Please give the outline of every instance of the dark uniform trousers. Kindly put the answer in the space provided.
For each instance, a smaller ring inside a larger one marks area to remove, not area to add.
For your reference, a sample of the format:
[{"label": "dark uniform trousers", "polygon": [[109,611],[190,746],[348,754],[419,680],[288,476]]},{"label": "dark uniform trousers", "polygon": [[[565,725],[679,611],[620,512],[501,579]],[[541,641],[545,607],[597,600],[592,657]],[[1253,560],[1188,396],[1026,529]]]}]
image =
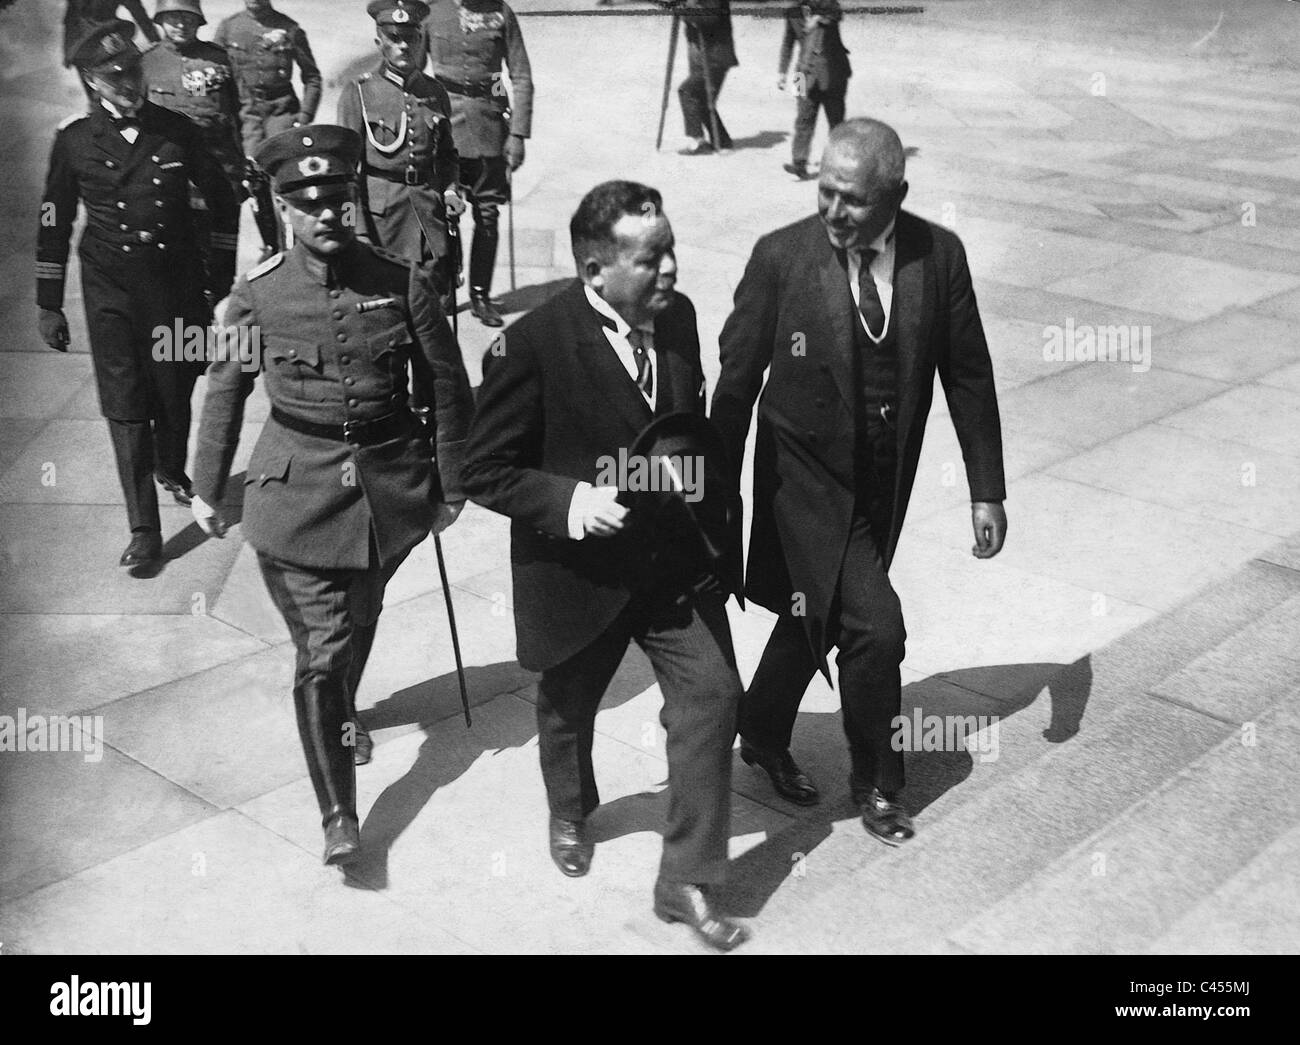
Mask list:
[{"label": "dark uniform trousers", "polygon": [[474,231],[469,260],[469,279],[471,287],[490,291],[500,239],[499,219],[500,209],[510,201],[510,181],[507,162],[503,156],[479,156],[460,158],[461,178],[469,196],[474,224]]},{"label": "dark uniform trousers", "polygon": [[[43,207],[56,220],[40,223],[37,251],[37,305],[45,309],[62,309],[68,252],[80,201],[85,205],[86,223],[78,246],[84,305],[101,412],[107,420],[131,530],[161,528],[153,479],[155,469],[175,479],[184,472],[191,413],[190,394],[207,361],[201,357],[186,362],[168,351],[155,356],[155,345],[175,349],[158,336],[158,327],[170,334],[177,326],[205,329],[211,317],[204,291],[223,297],[233,277],[237,215],[234,196],[191,121],[148,102],[140,108],[138,140],[129,145],[102,106],[60,128],[52,150]],[[195,233],[187,181],[201,185],[215,228],[206,265]]]},{"label": "dark uniform trousers", "polygon": [[[897,345],[894,318],[879,345],[869,339],[854,316],[857,376],[855,468],[857,493],[854,514],[827,623],[825,653],[836,646],[843,726],[849,745],[855,788],[877,787],[888,793],[904,787],[903,756],[892,748],[893,721],[901,706],[901,671],[906,635],[900,602],[883,565],[883,548],[890,526],[897,447],[891,414],[897,397]],[[788,750],[801,699],[818,668],[802,617],[795,614],[792,607],[781,613],[740,707],[739,732],[752,743],[771,750]]]},{"label": "dark uniform trousers", "polygon": [[541,675],[537,702],[540,760],[552,815],[565,819],[582,820],[600,805],[591,757],[595,719],[601,698],[623,658],[629,641],[635,641],[650,660],[664,697],[660,720],[667,734],[667,757],[670,769],[669,800],[659,878],[667,882],[705,884],[722,883],[726,873],[730,814],[731,748],[741,690],[723,598],[703,594],[677,606],[670,597],[636,598],[591,645]]}]

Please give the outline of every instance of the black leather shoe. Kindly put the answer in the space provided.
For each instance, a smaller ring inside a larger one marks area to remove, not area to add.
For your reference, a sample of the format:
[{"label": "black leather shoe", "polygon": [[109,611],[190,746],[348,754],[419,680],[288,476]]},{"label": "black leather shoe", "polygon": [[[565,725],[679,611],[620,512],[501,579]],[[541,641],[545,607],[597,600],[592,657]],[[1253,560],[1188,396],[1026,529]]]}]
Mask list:
[{"label": "black leather shoe", "polygon": [[594,852],[594,845],[584,840],[583,822],[566,820],[551,815],[549,823],[549,843],[551,857],[562,873],[569,877],[581,877],[588,873]]},{"label": "black leather shoe", "polygon": [[160,532],[153,530],[134,531],[130,542],[120,558],[120,567],[136,567],[161,560],[163,543]]},{"label": "black leather shoe", "polygon": [[851,781],[855,800],[860,808],[863,824],[867,832],[889,846],[899,846],[913,838],[915,834],[911,818],[901,804],[897,802],[895,795],[886,794],[873,787],[864,793],[858,790]]},{"label": "black leather shoe", "polygon": [[159,485],[172,494],[177,504],[188,507],[192,502],[193,493],[191,480],[183,473],[175,477],[170,477],[161,472],[155,472],[155,479]]},{"label": "black leather shoe", "polygon": [[354,730],[353,764],[357,766],[366,765],[372,761],[373,753],[373,741],[371,736],[355,716],[351,720]]},{"label": "black leather shoe", "polygon": [[472,290],[470,297],[470,305],[472,314],[484,325],[490,327],[500,327],[504,325],[504,320],[493,304],[487,293],[479,290]]},{"label": "black leather shoe", "polygon": [[782,168],[787,172],[794,175],[801,180],[809,180],[814,176],[804,163],[785,163]]},{"label": "black leather shoe", "polygon": [[719,951],[730,951],[750,938],[749,930],[715,911],[700,886],[657,881],[654,890],[654,912],[662,920],[669,923],[682,922],[690,926],[705,944]]},{"label": "black leather shoe", "polygon": [[749,743],[741,738],[740,757],[748,766],[759,765],[768,775],[777,793],[791,802],[801,805],[812,805],[820,802],[820,794],[814,783],[795,763],[788,749],[778,753],[768,752]]},{"label": "black leather shoe", "polygon": [[360,851],[359,825],[356,818],[341,811],[327,819],[324,824],[325,847],[322,861],[327,865],[343,864],[353,859]]}]

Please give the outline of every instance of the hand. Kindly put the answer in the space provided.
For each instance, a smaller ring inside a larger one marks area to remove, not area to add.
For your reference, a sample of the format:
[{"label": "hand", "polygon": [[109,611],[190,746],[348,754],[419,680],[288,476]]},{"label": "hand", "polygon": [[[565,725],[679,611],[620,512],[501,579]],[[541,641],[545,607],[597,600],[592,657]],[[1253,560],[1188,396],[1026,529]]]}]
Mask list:
[{"label": "hand", "polygon": [[449,217],[459,217],[465,212],[466,208],[465,202],[454,188],[449,188],[443,192],[443,198],[447,213]]},{"label": "hand", "polygon": [[591,536],[606,537],[615,535],[623,529],[629,510],[616,501],[620,492],[617,487],[603,486],[588,488],[579,487],[574,494],[582,521],[584,533]]},{"label": "hand", "polygon": [[222,517],[219,509],[209,505],[195,493],[191,501],[191,510],[193,518],[199,527],[208,535],[219,539],[224,538],[227,527],[226,522]]},{"label": "hand", "polygon": [[1003,546],[1007,530],[1007,519],[1002,502],[972,502],[972,520],[976,544],[972,548],[973,556],[983,559],[991,558],[999,553]]},{"label": "hand", "polygon": [[41,338],[49,347],[57,351],[66,352],[70,341],[68,324],[64,313],[60,310],[41,309],[39,315],[38,326]]},{"label": "hand", "polygon": [[504,156],[510,169],[513,171],[522,166],[525,160],[525,143],[522,137],[511,134],[506,140],[504,148]]},{"label": "hand", "polygon": [[462,500],[453,502],[442,502],[436,505],[434,522],[431,527],[431,533],[436,536],[440,534],[455,522],[463,510],[466,502]]}]

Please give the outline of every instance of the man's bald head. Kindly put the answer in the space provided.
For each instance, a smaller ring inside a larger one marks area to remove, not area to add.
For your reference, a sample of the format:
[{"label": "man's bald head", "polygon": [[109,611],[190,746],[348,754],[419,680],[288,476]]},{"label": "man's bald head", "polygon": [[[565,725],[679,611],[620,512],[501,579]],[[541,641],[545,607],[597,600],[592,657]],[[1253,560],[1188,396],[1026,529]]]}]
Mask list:
[{"label": "man's bald head", "polygon": [[867,118],[856,118],[842,122],[831,133],[823,156],[819,184],[819,209],[832,243],[836,248],[856,250],[866,247],[880,235],[894,218],[907,192],[905,177],[905,151],[896,132],[884,122]]}]

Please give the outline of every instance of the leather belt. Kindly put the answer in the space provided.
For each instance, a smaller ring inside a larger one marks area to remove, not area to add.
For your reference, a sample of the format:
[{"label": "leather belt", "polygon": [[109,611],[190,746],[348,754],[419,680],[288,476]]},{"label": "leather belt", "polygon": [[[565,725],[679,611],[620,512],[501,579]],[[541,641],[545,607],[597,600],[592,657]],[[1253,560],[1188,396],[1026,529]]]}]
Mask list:
[{"label": "leather belt", "polygon": [[316,423],[289,415],[272,405],[271,418],[285,428],[302,434],[356,446],[368,446],[386,442],[413,432],[416,426],[415,419],[409,411],[401,411],[368,421],[348,421],[341,425]]},{"label": "leather belt", "polygon": [[366,176],[410,186],[428,186],[432,180],[432,171],[423,172],[416,168],[408,167],[401,172],[389,171],[367,166],[365,170]]},{"label": "leather belt", "polygon": [[438,75],[436,78],[447,92],[473,98],[492,98],[493,81],[485,81],[475,84],[461,82]]},{"label": "leather belt", "polygon": [[255,99],[260,101],[275,100],[293,95],[295,90],[290,82],[285,84],[268,87],[253,86],[249,88],[250,95]]}]

